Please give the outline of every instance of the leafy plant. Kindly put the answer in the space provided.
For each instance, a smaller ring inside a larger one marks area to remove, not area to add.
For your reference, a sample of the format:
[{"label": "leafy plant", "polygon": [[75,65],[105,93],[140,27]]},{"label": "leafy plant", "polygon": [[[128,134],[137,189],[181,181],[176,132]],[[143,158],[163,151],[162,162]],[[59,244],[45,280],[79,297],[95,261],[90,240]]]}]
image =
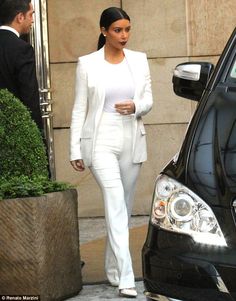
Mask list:
[{"label": "leafy plant", "polygon": [[0,198],[9,198],[41,195],[44,193],[54,191],[63,190],[70,187],[70,185],[63,183],[50,181],[48,174],[47,158],[45,148],[40,131],[35,123],[32,119],[29,111],[19,100],[6,90],[1,89],[0,92]]}]

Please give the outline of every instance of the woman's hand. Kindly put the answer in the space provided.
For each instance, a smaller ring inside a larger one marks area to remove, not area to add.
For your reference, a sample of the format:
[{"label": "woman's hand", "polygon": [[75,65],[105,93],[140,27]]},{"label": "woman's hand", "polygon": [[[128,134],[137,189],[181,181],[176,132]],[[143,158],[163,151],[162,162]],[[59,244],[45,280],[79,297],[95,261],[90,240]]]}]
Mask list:
[{"label": "woman's hand", "polygon": [[127,115],[132,114],[135,112],[135,105],[133,101],[131,100],[126,100],[122,102],[120,102],[115,104],[115,108],[117,112],[123,115]]},{"label": "woman's hand", "polygon": [[85,170],[85,166],[83,160],[81,159],[76,160],[70,161],[71,164],[73,168],[77,171],[83,171]]}]

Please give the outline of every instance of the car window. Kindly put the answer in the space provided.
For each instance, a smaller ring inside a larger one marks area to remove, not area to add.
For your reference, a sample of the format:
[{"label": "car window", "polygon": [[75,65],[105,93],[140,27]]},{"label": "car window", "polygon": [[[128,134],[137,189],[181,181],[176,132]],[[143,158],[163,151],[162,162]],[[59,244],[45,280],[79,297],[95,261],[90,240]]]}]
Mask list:
[{"label": "car window", "polygon": [[230,82],[236,83],[236,57],[233,62],[232,67],[230,69],[229,76],[228,74],[227,81]]},{"label": "car window", "polygon": [[[211,198],[212,204],[219,205],[218,192],[223,186],[228,188],[231,192],[236,193],[236,105],[235,101],[236,97],[236,92],[231,89],[223,89],[219,85],[210,95],[206,105],[199,121],[193,141],[192,147],[189,158],[188,183],[201,195],[206,195]],[[234,79],[236,84],[236,76]]]}]

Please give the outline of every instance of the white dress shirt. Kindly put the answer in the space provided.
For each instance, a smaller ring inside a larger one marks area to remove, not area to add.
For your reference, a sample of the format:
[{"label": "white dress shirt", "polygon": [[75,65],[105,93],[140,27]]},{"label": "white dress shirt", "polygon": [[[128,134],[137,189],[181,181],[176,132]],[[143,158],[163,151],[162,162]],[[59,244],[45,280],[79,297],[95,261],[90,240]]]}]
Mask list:
[{"label": "white dress shirt", "polygon": [[20,36],[20,35],[17,30],[16,30],[12,27],[4,25],[2,26],[0,26],[0,30],[8,30],[12,32],[18,36],[19,38]]}]

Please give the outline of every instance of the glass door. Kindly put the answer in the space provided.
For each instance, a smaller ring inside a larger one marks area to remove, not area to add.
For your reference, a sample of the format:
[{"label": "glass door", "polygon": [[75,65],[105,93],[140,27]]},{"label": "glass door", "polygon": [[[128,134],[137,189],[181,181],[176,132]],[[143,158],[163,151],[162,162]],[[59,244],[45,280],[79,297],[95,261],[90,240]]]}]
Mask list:
[{"label": "glass door", "polygon": [[34,20],[34,24],[30,34],[30,41],[33,46],[35,50],[36,64],[36,68],[37,76],[39,87],[40,103],[43,121],[44,129],[44,135],[46,140],[49,164],[50,173],[53,180],[56,178],[55,170],[54,149],[53,126],[52,102],[51,93],[50,71],[49,56],[48,34],[47,11],[47,0],[31,0],[35,11]]}]

